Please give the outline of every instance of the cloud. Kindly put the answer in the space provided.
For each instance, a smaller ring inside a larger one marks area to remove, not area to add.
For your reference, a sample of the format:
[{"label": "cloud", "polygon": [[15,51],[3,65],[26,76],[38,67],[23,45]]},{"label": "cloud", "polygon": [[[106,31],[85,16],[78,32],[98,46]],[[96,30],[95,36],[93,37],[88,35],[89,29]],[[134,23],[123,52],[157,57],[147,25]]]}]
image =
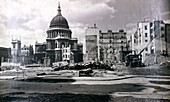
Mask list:
[{"label": "cloud", "polygon": [[170,24],[170,19],[166,20],[164,20],[164,23],[166,23]]},{"label": "cloud", "polygon": [[134,28],[133,28],[129,30],[127,30],[127,35],[130,35],[135,33],[137,29],[136,28],[135,26]]},{"label": "cloud", "polygon": [[2,16],[0,16],[0,23],[4,23],[4,24],[8,21]]},{"label": "cloud", "polygon": [[31,44],[34,45],[36,41],[40,42],[44,42],[45,40],[46,35],[44,34],[43,30],[39,29],[33,31],[29,30],[25,30],[25,29],[20,28],[18,29],[12,29],[10,30],[11,36],[15,39],[19,39],[17,38],[21,39],[22,45],[23,47],[23,45],[27,45]]},{"label": "cloud", "polygon": [[137,23],[129,23],[126,25],[127,29],[126,27],[127,37],[129,41],[131,35],[135,33],[137,29]]},{"label": "cloud", "polygon": [[42,17],[34,17],[36,18],[32,19],[25,23],[23,25],[27,27],[32,30],[33,30],[41,29],[46,30],[48,27],[47,23],[48,25],[47,21],[44,21]]},{"label": "cloud", "polygon": [[[44,42],[46,37],[46,30],[48,29],[50,22],[54,16],[56,16],[57,12],[58,2],[60,1],[61,8],[62,14],[68,21],[70,28],[72,31],[72,36],[78,38],[80,42],[84,42],[84,36],[85,27],[93,25],[95,23],[97,24],[99,29],[103,30],[107,30],[110,28],[116,31],[121,28],[125,29],[129,33],[134,33],[135,27],[136,26],[135,22],[141,21],[144,17],[149,16],[157,17],[160,12],[159,8],[165,6],[161,6],[158,1],[155,5],[155,1],[150,1],[144,2],[141,0],[131,0],[131,2],[123,0],[115,1],[117,0],[42,0],[28,0],[30,1],[24,0],[1,0],[0,9],[0,36],[5,38],[0,40],[0,45],[3,45],[5,40],[10,42],[10,35],[13,34],[18,37],[21,36],[23,44],[33,44],[36,40],[40,42]],[[169,15],[169,12],[165,12],[161,15],[165,16]],[[168,18],[166,18],[166,22],[170,22]],[[6,43],[5,45],[10,45],[10,43]]]},{"label": "cloud", "polygon": [[0,39],[1,37],[0,42],[0,47],[9,47],[10,43],[11,38],[10,40],[10,34],[6,26],[4,25],[6,24],[0,23]]},{"label": "cloud", "polygon": [[126,26],[127,37],[129,41],[131,35],[135,33],[137,29],[137,23],[128,23]]},{"label": "cloud", "polygon": [[[113,7],[109,7],[106,3],[102,2],[104,3],[99,3],[95,4],[95,5],[88,1],[83,2],[79,1],[80,2],[74,2],[70,3],[69,7],[70,5],[71,6],[69,10],[71,11],[69,12],[68,12],[71,19],[72,20],[76,22],[82,22],[87,23],[91,21],[99,21],[104,19],[105,18],[109,17],[114,14],[115,11]],[[73,6],[77,5],[76,8]],[[82,4],[84,5],[81,5]]]},{"label": "cloud", "polygon": [[164,11],[166,12],[162,12],[161,15],[162,18],[165,19],[165,20],[170,18],[170,11]]},{"label": "cloud", "polygon": [[[0,41],[0,45],[4,45],[3,41],[8,41],[6,45],[10,46],[11,39],[12,35],[14,37],[21,38],[23,44],[27,44],[26,45],[35,43],[35,41],[41,42],[45,42],[46,35],[46,31],[48,28],[51,20],[57,13],[57,9],[59,0],[44,0],[46,1],[38,0],[31,0],[27,1],[23,0],[1,0],[1,4],[0,9],[0,24],[1,22],[0,29],[1,29],[0,34],[0,35],[5,39]],[[114,17],[114,12],[115,12],[114,8],[107,5],[107,3],[111,2],[111,0],[62,0],[60,2],[62,13],[62,14],[68,21],[70,28],[72,31],[72,35],[73,37],[77,37],[79,41],[80,42],[84,43],[85,42],[84,38],[84,33],[85,27],[89,26],[91,23],[100,22],[105,19],[112,18]]]},{"label": "cloud", "polygon": [[160,14],[163,16],[165,16],[170,15],[170,11],[167,11]]},{"label": "cloud", "polygon": [[135,23],[129,23],[125,26],[128,28],[132,28],[136,27],[137,24]]},{"label": "cloud", "polygon": [[86,48],[85,43],[85,28],[78,27],[76,28],[72,28],[72,32],[75,32],[72,34],[72,38],[78,38],[78,43],[82,43],[84,46],[83,47],[83,51],[85,54],[85,46]]}]

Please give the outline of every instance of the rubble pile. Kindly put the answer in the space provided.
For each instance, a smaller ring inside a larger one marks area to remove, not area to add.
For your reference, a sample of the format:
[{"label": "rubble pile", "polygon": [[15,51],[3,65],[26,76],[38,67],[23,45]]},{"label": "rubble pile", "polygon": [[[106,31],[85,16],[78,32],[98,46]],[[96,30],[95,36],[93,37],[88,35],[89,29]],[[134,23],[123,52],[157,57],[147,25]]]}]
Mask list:
[{"label": "rubble pile", "polygon": [[67,64],[69,65],[54,66],[53,67],[54,71],[65,70],[79,70],[91,68],[92,69],[102,69],[114,71],[114,70],[111,66],[111,65],[103,63],[99,63],[93,62],[95,63],[85,63],[87,64],[82,63],[74,64],[75,65],[69,64],[71,65]]},{"label": "rubble pile", "polygon": [[169,68],[170,70],[170,60],[167,60],[167,61],[160,63],[160,68],[164,68],[168,69]]}]

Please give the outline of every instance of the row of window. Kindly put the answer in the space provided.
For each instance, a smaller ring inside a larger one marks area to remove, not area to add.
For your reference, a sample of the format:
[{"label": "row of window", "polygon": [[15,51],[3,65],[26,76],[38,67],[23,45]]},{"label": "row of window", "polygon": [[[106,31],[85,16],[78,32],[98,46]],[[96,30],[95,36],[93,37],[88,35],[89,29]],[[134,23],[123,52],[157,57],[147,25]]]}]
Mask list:
[{"label": "row of window", "polygon": [[109,42],[105,40],[103,41],[104,40],[100,40],[100,43],[110,43],[117,44],[122,43],[126,43],[126,41],[117,41],[119,40],[115,41],[110,40]]},{"label": "row of window", "polygon": [[6,51],[0,51],[0,55],[5,56],[7,56],[9,53]]},{"label": "row of window", "polygon": [[[151,54],[154,54],[154,50],[152,48],[151,50]],[[147,51],[148,51],[148,47],[144,50]]]},{"label": "row of window", "polygon": [[70,58],[70,55],[65,54],[64,56],[63,54],[63,58]]},{"label": "row of window", "polygon": [[29,50],[29,48],[21,48],[21,50]]},{"label": "row of window", "polygon": [[[151,54],[154,54],[154,50],[151,50]],[[148,56],[150,54],[146,53],[145,52],[145,56]]]},{"label": "row of window", "polygon": [[[163,34],[162,33],[161,38],[164,38],[166,36]],[[148,37],[148,35],[149,34],[145,33],[145,37]],[[150,37],[153,38],[153,36]]]},{"label": "row of window", "polygon": [[[58,37],[57,36],[59,35],[57,34],[48,34],[48,38]],[[65,34],[61,34],[60,36],[63,37],[67,34],[63,35]]]},{"label": "row of window", "polygon": [[[18,49],[22,48],[21,47],[20,43],[19,45],[18,43]],[[13,44],[13,48],[16,48],[16,44]]]},{"label": "row of window", "polygon": [[68,52],[69,54],[69,49],[63,49],[63,53],[67,53]]},{"label": "row of window", "polygon": [[[148,29],[146,24],[144,27],[145,31],[146,30]],[[161,30],[165,30],[165,28],[163,27],[161,27]],[[156,30],[156,27],[154,27],[154,30]],[[151,31],[152,33],[152,28]],[[140,28],[139,29],[140,31]]]},{"label": "row of window", "polygon": [[[136,43],[137,42],[134,38],[134,43]],[[147,38],[146,40],[145,38],[145,42],[148,42]],[[139,43],[141,43],[141,40],[139,40]]]},{"label": "row of window", "polygon": [[100,39],[105,38],[107,38],[110,39],[108,38],[112,39],[117,38],[121,39],[122,38],[127,38],[124,36],[120,36],[122,37],[116,36],[111,37],[113,36],[100,36]]},{"label": "row of window", "polygon": [[[147,25],[146,26],[145,24],[144,29],[147,30]],[[139,32],[141,30],[139,27]]]},{"label": "row of window", "polygon": [[47,37],[50,38],[56,37],[59,36],[63,37],[68,35],[70,38],[70,34],[65,33],[61,32],[63,33],[52,32],[54,33],[48,33]]},{"label": "row of window", "polygon": [[65,42],[60,43],[59,47],[57,41],[56,43],[54,42],[48,42],[47,44],[47,48],[52,49],[61,47],[59,48],[68,47],[69,47],[69,43],[67,44],[63,43]]}]

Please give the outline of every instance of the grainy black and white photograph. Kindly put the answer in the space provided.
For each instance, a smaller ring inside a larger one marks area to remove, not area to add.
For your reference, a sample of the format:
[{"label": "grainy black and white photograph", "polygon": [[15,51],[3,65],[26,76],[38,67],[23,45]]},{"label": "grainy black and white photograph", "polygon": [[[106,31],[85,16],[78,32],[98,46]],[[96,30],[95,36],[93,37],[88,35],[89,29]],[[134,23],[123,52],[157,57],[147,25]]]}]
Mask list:
[{"label": "grainy black and white photograph", "polygon": [[169,102],[170,100],[170,0],[0,0],[0,102]]}]

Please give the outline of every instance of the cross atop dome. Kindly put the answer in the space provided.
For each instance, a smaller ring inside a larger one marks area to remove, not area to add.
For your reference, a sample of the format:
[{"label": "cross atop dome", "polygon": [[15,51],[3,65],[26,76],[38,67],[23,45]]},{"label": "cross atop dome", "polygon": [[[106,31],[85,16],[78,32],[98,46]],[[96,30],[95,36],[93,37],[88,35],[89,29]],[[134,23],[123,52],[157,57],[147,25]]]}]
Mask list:
[{"label": "cross atop dome", "polygon": [[58,2],[58,11],[57,9],[58,13],[57,15],[62,15],[61,12],[60,2]]}]

